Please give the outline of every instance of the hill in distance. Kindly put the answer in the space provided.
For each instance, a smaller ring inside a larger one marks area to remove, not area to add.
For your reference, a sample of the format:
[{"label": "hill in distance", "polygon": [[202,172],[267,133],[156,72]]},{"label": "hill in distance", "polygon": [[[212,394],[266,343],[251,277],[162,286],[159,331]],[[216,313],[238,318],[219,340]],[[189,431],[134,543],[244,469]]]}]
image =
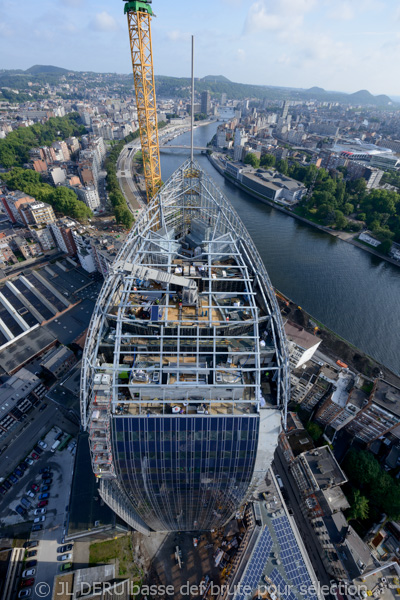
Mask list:
[{"label": "hill in distance", "polygon": [[32,75],[45,74],[49,74],[64,75],[70,72],[66,69],[50,65],[34,65],[24,72]]},{"label": "hill in distance", "polygon": [[207,81],[216,83],[220,82],[231,83],[231,81],[229,79],[222,75],[216,75],[218,76],[211,75],[207,75],[200,80],[207,83]]},{"label": "hill in distance", "polygon": [[[378,107],[389,107],[394,101],[386,95],[373,96],[369,91],[363,90],[350,94],[334,91],[327,91],[320,87],[315,86],[307,89],[266,85],[256,85],[237,83],[231,81],[223,75],[208,75],[200,79],[196,79],[196,90],[200,92],[208,90],[214,95],[225,93],[230,98],[239,100],[249,98],[267,99],[279,102],[286,99],[313,100],[329,102],[338,102],[345,104],[374,105]],[[20,90],[25,89],[27,80],[35,80],[41,83],[47,79],[53,83],[57,82],[58,78],[70,73],[81,79],[84,72],[78,72],[51,65],[34,65],[25,71],[21,70],[0,70],[0,86],[10,86]],[[190,88],[190,78],[180,78],[158,75],[156,79],[157,94],[163,97],[179,96]],[[120,75],[114,74],[115,78],[123,80],[126,85],[131,86],[132,75]]]}]

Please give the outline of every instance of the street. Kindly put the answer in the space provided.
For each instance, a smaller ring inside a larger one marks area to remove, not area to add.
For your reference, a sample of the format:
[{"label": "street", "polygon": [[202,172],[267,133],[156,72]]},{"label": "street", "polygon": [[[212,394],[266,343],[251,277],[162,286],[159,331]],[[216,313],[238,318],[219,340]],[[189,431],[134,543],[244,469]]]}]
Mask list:
[{"label": "street", "polygon": [[286,503],[293,511],[294,518],[308,552],[311,561],[319,581],[323,585],[330,585],[331,578],[327,573],[321,558],[321,554],[322,550],[315,538],[315,534],[311,525],[304,516],[300,504],[300,495],[297,486],[289,472],[285,461],[279,448],[277,448],[274,457],[274,467],[276,471],[280,476],[282,480],[286,494]]}]

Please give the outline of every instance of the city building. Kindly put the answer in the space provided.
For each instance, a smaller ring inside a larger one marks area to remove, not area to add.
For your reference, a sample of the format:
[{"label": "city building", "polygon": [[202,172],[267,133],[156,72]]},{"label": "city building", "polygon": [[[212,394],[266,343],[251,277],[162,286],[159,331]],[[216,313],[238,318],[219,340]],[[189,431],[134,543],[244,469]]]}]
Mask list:
[{"label": "city building", "polygon": [[211,97],[210,92],[206,91],[203,91],[201,95],[201,113],[206,114],[204,115],[209,115],[211,111]]},{"label": "city building", "polygon": [[371,553],[367,546],[348,523],[343,513],[350,506],[341,489],[342,485],[347,482],[346,476],[340,467],[328,445],[304,452],[295,458],[289,465],[290,472],[298,487],[302,501],[302,508],[306,518],[310,519],[317,539],[321,547],[321,558],[328,573],[340,581],[348,583],[363,573],[365,569],[373,564]]},{"label": "city building", "polygon": [[63,375],[69,371],[76,362],[75,354],[68,348],[61,345],[60,347],[53,350],[48,353],[44,358],[40,364],[44,371],[59,380]]},{"label": "city building", "polygon": [[58,248],[67,254],[71,256],[76,255],[77,249],[72,232],[70,227],[55,223],[50,223],[49,228],[52,234],[56,244]]},{"label": "city building", "polygon": [[24,223],[21,213],[20,209],[23,205],[36,203],[36,199],[20,191],[13,191],[1,196],[1,200],[8,216],[13,223]]},{"label": "city building", "polygon": [[23,223],[27,225],[47,225],[55,221],[55,215],[52,206],[44,202],[30,202],[25,204],[20,205],[19,210],[21,217]]},{"label": "city building", "polygon": [[394,429],[400,424],[400,390],[384,380],[379,379],[375,382],[374,387],[368,402],[357,413],[351,421],[346,427],[346,431],[365,443],[370,443]]},{"label": "city building", "polygon": [[29,225],[29,230],[32,234],[33,238],[39,243],[43,251],[47,251],[52,249],[56,246],[50,230],[48,226],[42,225]]},{"label": "city building", "polygon": [[[99,296],[84,350],[81,396],[82,425],[89,433],[93,470],[99,481],[99,492],[106,503],[127,523],[141,532],[207,530],[224,526],[247,501],[264,480],[276,447],[289,392],[288,355],[282,321],[272,285],[250,237],[229,203],[197,164],[187,160],[167,182],[141,215],[127,238]],[[162,207],[164,227],[160,227],[159,207]]]},{"label": "city building", "polygon": [[0,385],[0,436],[5,432],[10,430],[17,422],[21,422],[25,417],[34,407],[38,405],[45,394],[46,390],[39,378],[25,368],[21,368],[18,373],[7,378],[6,382]]},{"label": "city building", "polygon": [[289,343],[290,365],[292,369],[296,369],[302,366],[312,358],[322,341],[321,339],[314,335],[309,333],[302,327],[291,321],[287,321],[285,324],[285,333]]},{"label": "city building", "polygon": [[100,199],[99,194],[97,188],[93,185],[88,184],[84,188],[83,186],[77,187],[72,188],[75,192],[80,200],[84,202],[91,210],[97,210],[100,206]]}]

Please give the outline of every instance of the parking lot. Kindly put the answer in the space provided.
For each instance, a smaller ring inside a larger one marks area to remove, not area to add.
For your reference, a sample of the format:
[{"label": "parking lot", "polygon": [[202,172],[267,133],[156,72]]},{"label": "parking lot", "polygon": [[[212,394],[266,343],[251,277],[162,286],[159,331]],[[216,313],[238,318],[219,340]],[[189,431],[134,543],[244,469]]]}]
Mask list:
[{"label": "parking lot", "polygon": [[[75,450],[70,442],[64,450],[51,452],[51,447],[60,431],[60,428],[54,428],[44,437],[47,447],[36,461],[29,468],[13,488],[12,500],[7,502],[7,497],[3,498],[0,507],[3,527],[15,524],[16,529],[24,528],[30,532],[29,539],[39,544],[29,551],[37,553],[26,558],[38,562],[31,567],[35,570],[29,578],[35,580],[28,587],[32,590],[29,597],[33,600],[46,597],[51,598],[54,576],[60,572],[61,565],[73,561],[68,559],[64,561],[56,560],[63,555],[57,552],[57,548],[62,545],[68,516],[70,491],[73,472]],[[17,505],[21,506],[23,497],[26,505],[30,501],[31,506],[23,517],[16,513],[15,509]],[[45,519],[36,524],[42,527],[36,531],[32,531],[35,526],[34,519],[42,519],[43,515]],[[47,488],[43,493],[44,477],[51,480]],[[45,509],[45,513],[36,514],[40,502],[40,507]],[[28,495],[29,490],[34,494],[33,498]],[[43,590],[48,590],[48,594],[44,597]],[[17,582],[16,594],[20,588]],[[45,473],[41,473],[45,468],[49,470]],[[21,572],[27,569],[23,565]],[[74,554],[72,549],[69,553]]]}]

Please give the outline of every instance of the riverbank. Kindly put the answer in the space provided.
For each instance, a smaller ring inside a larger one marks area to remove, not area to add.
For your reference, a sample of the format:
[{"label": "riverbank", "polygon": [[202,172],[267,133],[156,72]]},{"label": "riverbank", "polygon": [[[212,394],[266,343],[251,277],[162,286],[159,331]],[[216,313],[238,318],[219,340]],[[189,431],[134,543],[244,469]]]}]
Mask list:
[{"label": "riverbank", "polygon": [[[400,377],[388,368],[377,361],[338,335],[305,311],[294,302],[276,290],[278,292],[277,299],[278,304],[281,310],[282,318],[287,319],[298,324],[311,334],[316,335],[323,340],[320,349],[321,353],[328,357],[335,364],[337,360],[341,360],[346,364],[354,371],[363,375],[372,380],[380,376],[388,382],[396,387],[400,388]],[[317,332],[314,327],[318,327]]]},{"label": "riverbank", "polygon": [[285,214],[292,217],[308,226],[312,227],[339,239],[354,246],[370,253],[377,257],[400,268],[400,263],[388,256],[381,254],[375,249],[359,242],[355,238],[354,234],[341,231],[335,231],[328,227],[313,222],[308,219],[297,214],[288,208],[268,199],[254,191],[248,188],[225,173],[225,169],[220,164],[218,160],[211,154],[207,154],[207,158],[214,168],[228,181],[244,192],[260,201]]}]

